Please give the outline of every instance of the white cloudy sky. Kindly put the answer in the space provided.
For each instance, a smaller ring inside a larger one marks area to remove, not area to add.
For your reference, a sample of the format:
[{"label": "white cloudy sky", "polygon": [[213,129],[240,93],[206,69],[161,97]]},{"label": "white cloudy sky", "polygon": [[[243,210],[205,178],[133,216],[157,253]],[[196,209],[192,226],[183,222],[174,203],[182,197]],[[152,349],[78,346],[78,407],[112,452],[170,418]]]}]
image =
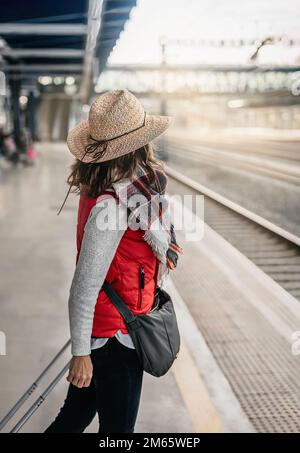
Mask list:
[{"label": "white cloudy sky", "polygon": [[[129,20],[110,58],[110,63],[160,62],[160,52],[159,41],[161,37],[167,38],[171,44],[168,46],[167,55],[169,61],[186,63],[191,62],[213,63],[218,62],[241,62],[246,61],[249,54],[249,49],[213,49],[179,46],[174,44],[174,39],[191,39],[196,40],[214,38],[262,38],[268,35],[283,36],[300,39],[300,0],[138,0],[138,5],[132,12]],[[260,57],[261,62],[291,63],[300,57],[300,48],[290,48],[279,45],[269,46],[262,50]]]}]

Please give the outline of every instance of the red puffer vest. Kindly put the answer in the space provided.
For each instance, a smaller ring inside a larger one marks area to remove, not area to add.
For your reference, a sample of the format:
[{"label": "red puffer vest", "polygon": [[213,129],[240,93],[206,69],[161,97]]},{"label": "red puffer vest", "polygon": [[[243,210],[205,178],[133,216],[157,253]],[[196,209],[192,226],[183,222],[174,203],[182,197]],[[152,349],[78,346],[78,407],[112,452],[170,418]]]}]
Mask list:
[{"label": "red puffer vest", "polygon": [[[143,314],[149,312],[153,304],[157,277],[158,260],[155,256],[150,246],[143,238],[144,231],[140,230],[133,230],[128,227],[123,235],[109,269],[106,278],[108,282],[112,284],[114,288],[123,300],[133,312],[135,314]],[[109,299],[104,291],[100,290],[96,304],[94,314],[92,336],[97,337],[113,337],[119,328],[123,333],[128,333],[124,320]],[[116,198],[115,192],[105,192],[97,198],[89,198],[82,195],[80,197],[78,213],[77,234],[77,260],[79,255],[85,225],[91,210],[99,199],[113,196]]]}]

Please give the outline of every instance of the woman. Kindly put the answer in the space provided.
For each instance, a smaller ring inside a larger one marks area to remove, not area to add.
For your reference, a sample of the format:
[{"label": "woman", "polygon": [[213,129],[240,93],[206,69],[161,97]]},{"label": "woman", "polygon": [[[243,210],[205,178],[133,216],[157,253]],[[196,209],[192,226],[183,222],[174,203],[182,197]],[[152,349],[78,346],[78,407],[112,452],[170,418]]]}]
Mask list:
[{"label": "woman", "polygon": [[127,90],[116,90],[101,95],[92,104],[88,120],[79,124],[69,133],[67,141],[69,149],[76,159],[68,180],[70,191],[73,186],[80,192],[77,231],[77,264],[70,291],[69,311],[72,351],[72,358],[67,379],[70,384],[64,405],[53,423],[47,428],[46,432],[83,432],[98,411],[100,433],[133,433],[138,411],[142,385],[143,371],[124,321],[101,287],[105,279],[111,284],[134,314],[148,313],[153,304],[156,285],[161,284],[166,273],[177,265],[177,253],[181,251],[176,243],[174,230],[169,220],[165,196],[166,178],[160,162],[154,158],[150,142],[168,128],[170,118],[146,114],[140,102]]}]

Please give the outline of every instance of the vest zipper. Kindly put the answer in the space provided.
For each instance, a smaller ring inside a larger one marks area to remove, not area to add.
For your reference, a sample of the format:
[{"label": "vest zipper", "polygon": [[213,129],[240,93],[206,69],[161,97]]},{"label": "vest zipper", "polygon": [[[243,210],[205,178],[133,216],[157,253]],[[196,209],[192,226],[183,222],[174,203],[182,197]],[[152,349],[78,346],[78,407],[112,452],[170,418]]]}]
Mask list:
[{"label": "vest zipper", "polygon": [[142,290],[144,289],[145,283],[145,274],[144,267],[142,266],[140,266],[139,271],[139,308],[141,308],[142,304]]}]

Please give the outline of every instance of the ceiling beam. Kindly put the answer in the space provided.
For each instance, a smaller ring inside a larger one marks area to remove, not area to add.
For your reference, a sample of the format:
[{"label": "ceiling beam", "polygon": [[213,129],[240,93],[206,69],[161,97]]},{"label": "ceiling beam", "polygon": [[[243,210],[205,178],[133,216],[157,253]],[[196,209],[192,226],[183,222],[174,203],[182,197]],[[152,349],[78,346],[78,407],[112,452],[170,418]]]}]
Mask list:
[{"label": "ceiling beam", "polygon": [[116,7],[111,8],[103,13],[105,14],[103,15],[118,14],[128,14],[131,10],[132,9],[132,5],[128,5],[130,6]]},{"label": "ceiling beam", "polygon": [[26,58],[38,58],[42,57],[43,58],[80,58],[84,56],[84,50],[78,49],[72,49],[46,48],[34,49],[36,48],[21,49],[15,48],[17,49],[6,49],[0,53],[2,55],[6,57]]},{"label": "ceiling beam", "polygon": [[72,24],[68,23],[62,24],[51,24],[47,23],[43,24],[29,23],[0,23],[0,35],[66,35],[85,35],[87,32],[87,26],[84,24]]},{"label": "ceiling beam", "polygon": [[[239,65],[235,65],[197,64],[168,64],[166,70],[175,72],[198,71],[227,72],[249,72],[253,71],[258,72],[266,72],[270,71],[279,72],[281,71],[286,72],[294,72],[300,70],[300,65],[257,65],[251,64]],[[106,70],[108,70],[119,72],[127,72],[150,71],[161,71],[161,64],[113,64],[106,67]]]},{"label": "ceiling beam", "polygon": [[105,21],[105,28],[116,27],[122,27],[124,24],[124,20],[120,19],[116,20],[113,20]]},{"label": "ceiling beam", "polygon": [[[7,75],[7,79],[20,80],[31,80],[36,81],[37,76],[42,76],[46,74],[41,74],[21,73],[10,73],[8,74]],[[52,77],[58,76],[61,77],[66,77],[72,75],[70,72],[56,71],[58,72],[53,72],[49,75]],[[81,78],[81,74],[79,73],[77,74],[76,75],[76,79],[80,79]]]},{"label": "ceiling beam", "polygon": [[47,64],[49,65],[41,64],[35,64],[31,65],[21,64],[15,64],[13,65],[7,65],[2,68],[6,71],[14,71],[33,72],[42,73],[47,72],[49,73],[57,71],[64,71],[64,72],[68,71],[81,72],[82,70],[82,65],[80,64]]}]

